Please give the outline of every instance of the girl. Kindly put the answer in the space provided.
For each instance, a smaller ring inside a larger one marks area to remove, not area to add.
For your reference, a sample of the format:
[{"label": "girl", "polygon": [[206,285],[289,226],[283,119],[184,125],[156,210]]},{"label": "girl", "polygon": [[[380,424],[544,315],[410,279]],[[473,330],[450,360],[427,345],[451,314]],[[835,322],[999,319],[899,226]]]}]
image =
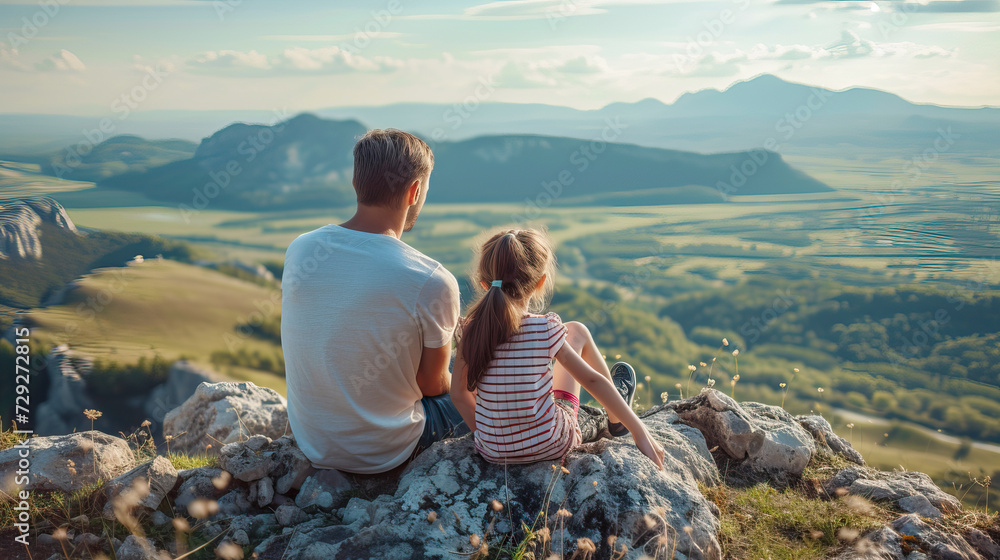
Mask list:
[{"label": "girl", "polygon": [[587,328],[579,322],[562,323],[557,313],[529,314],[529,308],[540,309],[552,287],[555,261],[550,245],[541,231],[529,230],[505,230],[490,237],[481,247],[473,281],[486,292],[470,309],[462,325],[451,387],[452,401],[474,434],[477,449],[486,460],[496,463],[526,463],[559,459],[584,440],[578,418],[581,385],[602,404],[607,413],[607,430],[588,429],[588,439],[596,439],[603,430],[618,437],[632,433],[637,447],[662,470],[664,451],[630,407],[636,384],[634,370],[626,363],[617,363],[612,375]]}]

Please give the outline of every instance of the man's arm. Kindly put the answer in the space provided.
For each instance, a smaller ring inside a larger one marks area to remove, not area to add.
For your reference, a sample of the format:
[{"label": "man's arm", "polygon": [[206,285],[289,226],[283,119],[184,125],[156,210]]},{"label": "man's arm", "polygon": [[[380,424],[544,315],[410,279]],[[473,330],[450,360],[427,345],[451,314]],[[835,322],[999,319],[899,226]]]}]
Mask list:
[{"label": "man's arm", "polygon": [[416,381],[424,397],[438,396],[448,392],[451,384],[451,374],[448,369],[451,356],[451,343],[438,348],[423,347],[421,356],[416,375]]},{"label": "man's arm", "polygon": [[451,343],[459,314],[459,291],[457,281],[447,270],[439,266],[432,277],[427,281],[418,298],[416,310],[423,337],[421,357],[417,368],[416,381],[423,395],[427,397],[441,395],[448,392],[451,384],[451,375],[448,368],[451,357]]}]

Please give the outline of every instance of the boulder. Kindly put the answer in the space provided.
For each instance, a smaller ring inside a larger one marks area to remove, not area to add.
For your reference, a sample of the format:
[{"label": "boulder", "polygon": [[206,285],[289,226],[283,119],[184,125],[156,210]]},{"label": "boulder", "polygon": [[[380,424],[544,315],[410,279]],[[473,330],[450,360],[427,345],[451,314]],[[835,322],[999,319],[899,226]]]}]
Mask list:
[{"label": "boulder", "polygon": [[977,529],[971,528],[965,535],[966,541],[974,547],[984,558],[992,560],[1000,560],[1000,548],[988,535]]},{"label": "boulder", "polygon": [[275,491],[279,494],[287,494],[291,489],[300,487],[307,476],[315,470],[306,456],[297,446],[292,436],[284,436],[272,442],[273,460],[274,467],[270,474],[275,479]]},{"label": "boulder", "polygon": [[272,479],[269,477],[265,477],[257,481],[255,488],[256,488],[256,502],[259,507],[265,507],[272,503],[274,496],[274,487]]},{"label": "boulder", "polygon": [[352,488],[350,483],[339,471],[331,469],[319,469],[305,480],[295,498],[295,504],[299,507],[310,512],[317,510],[331,511],[333,508],[342,506]]},{"label": "boulder", "polygon": [[922,519],[916,514],[910,513],[904,515],[892,522],[891,526],[909,545],[918,544],[921,552],[925,552],[932,558],[944,560],[983,560],[982,556],[961,536],[948,533],[940,529],[933,524]]},{"label": "boulder", "polygon": [[[128,444],[124,439],[95,431],[87,431],[65,435],[29,438],[17,446],[0,451],[0,488],[9,492],[14,488],[32,490],[57,490],[71,492],[101,480],[111,480],[135,466],[135,458]],[[17,472],[23,450],[28,449],[30,464],[30,475],[26,485],[19,484]]]},{"label": "boulder", "polygon": [[281,528],[275,514],[267,513],[252,515],[247,514],[238,516],[232,519],[230,523],[230,530],[234,531],[242,531],[252,539],[262,540],[280,530]]},{"label": "boulder", "polygon": [[106,519],[122,521],[126,516],[133,517],[150,514],[158,508],[164,497],[173,490],[178,480],[178,474],[170,461],[161,455],[136,467],[105,484],[103,491],[108,500],[103,510],[103,515]]},{"label": "boulder", "polygon": [[195,393],[199,385],[203,382],[213,382],[220,381],[223,377],[214,372],[197,366],[186,361],[181,360],[172,364],[165,382],[153,388],[145,402],[144,409],[149,419],[158,425],[162,423],[166,414],[170,411],[180,406]]},{"label": "boulder", "polygon": [[115,551],[115,557],[119,560],[159,560],[162,556],[157,553],[154,541],[148,538],[138,537],[135,535],[129,535]]},{"label": "boulder", "polygon": [[49,197],[34,197],[15,200],[0,206],[0,259],[42,260],[41,225],[50,224],[68,233],[81,235],[61,204]]},{"label": "boulder", "polygon": [[171,450],[191,454],[207,453],[217,456],[222,445],[245,440],[254,435],[263,435],[273,439],[280,438],[286,431],[287,419],[286,400],[272,389],[259,387],[250,382],[234,382],[212,383],[202,382],[197,388],[194,394],[180,406],[167,413],[164,418],[163,435],[171,439],[169,445]]},{"label": "boulder", "polygon": [[956,512],[961,510],[961,501],[940,489],[927,474],[916,472],[887,472],[859,466],[845,468],[823,483],[824,490],[831,496],[838,494],[838,490],[877,501],[897,502],[901,499],[919,495],[924,496],[932,506],[944,512]]},{"label": "boulder", "polygon": [[793,417],[781,408],[758,403],[748,402],[741,404],[717,390],[706,388],[699,394],[691,398],[671,402],[659,406],[674,410],[682,422],[699,430],[712,448],[717,446],[731,459],[736,461],[753,476],[771,479],[781,484],[789,477],[799,476],[809,462],[816,449],[815,439],[795,421]]},{"label": "boulder", "polygon": [[182,481],[173,502],[178,513],[187,514],[189,505],[196,500],[216,500],[220,497],[229,489],[232,479],[231,475],[224,474],[222,469],[214,467],[201,467],[192,469],[187,469],[179,472],[179,477]]},{"label": "boulder", "polygon": [[[252,482],[267,476],[271,471],[274,465],[273,458],[273,452],[262,448],[270,443],[271,439],[261,436],[256,436],[248,442],[236,442],[225,445],[220,452],[219,458],[220,466],[239,480],[246,482]],[[261,443],[260,437],[267,441]]]},{"label": "boulder", "polygon": [[[635,559],[662,546],[661,555],[672,547],[687,558],[720,559],[722,554],[716,536],[720,525],[711,505],[698,490],[698,480],[714,485],[720,477],[701,432],[684,426],[674,411],[661,408],[642,418],[667,452],[662,472],[636,448],[630,437],[598,441],[570,451],[563,464],[557,461],[506,466],[488,463],[476,452],[471,435],[435,443],[404,469],[394,495],[381,495],[370,501],[355,496],[337,512],[340,524],[322,520],[323,512],[297,525],[291,535],[274,535],[256,548],[260,557],[286,550],[288,559],[377,557],[385,560],[417,558],[451,558],[476,552],[469,535],[482,539],[489,529],[492,537],[521,527],[522,522],[532,526],[539,514],[551,533],[544,551],[536,551],[536,557],[546,557],[549,550],[572,552],[583,537],[599,544],[594,558],[619,557],[623,543],[629,547],[623,558]],[[607,537],[616,536],[614,551]],[[307,480],[301,491],[307,491],[311,482]]]},{"label": "boulder", "polygon": [[939,519],[942,515],[941,511],[932,505],[926,496],[920,494],[905,497],[898,500],[897,504],[903,511],[918,514],[923,517]]},{"label": "boulder", "polygon": [[861,454],[854,448],[850,442],[836,434],[827,420],[821,416],[817,415],[807,415],[805,416],[795,416],[796,421],[813,436],[816,441],[826,445],[834,452],[847,460],[862,466],[866,464]]},{"label": "boulder", "polygon": [[310,517],[300,508],[293,505],[281,505],[275,511],[274,516],[277,523],[283,526],[290,526],[297,525],[306,521]]},{"label": "boulder", "polygon": [[880,527],[864,535],[835,559],[839,560],[907,560],[902,551],[902,540],[899,534],[888,527]]}]

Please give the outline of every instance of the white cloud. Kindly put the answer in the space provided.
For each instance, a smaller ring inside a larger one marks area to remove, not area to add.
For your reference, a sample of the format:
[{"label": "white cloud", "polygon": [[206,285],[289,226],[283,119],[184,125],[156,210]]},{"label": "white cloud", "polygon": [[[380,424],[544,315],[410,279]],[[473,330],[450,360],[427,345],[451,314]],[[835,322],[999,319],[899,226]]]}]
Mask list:
[{"label": "white cloud", "polygon": [[73,53],[65,49],[63,49],[58,52],[43,60],[35,63],[34,68],[40,71],[58,71],[81,72],[86,70],[86,65]]},{"label": "white cloud", "polygon": [[189,67],[196,70],[211,69],[222,69],[242,73],[256,74],[261,72],[314,73],[381,72],[400,68],[404,62],[388,57],[364,57],[350,52],[338,46],[328,46],[316,48],[294,47],[287,48],[278,54],[270,56],[253,50],[247,52],[231,50],[208,51],[187,61]]},{"label": "white cloud", "polygon": [[370,39],[386,39],[403,37],[405,35],[399,32],[377,31],[371,32],[359,31],[355,33],[327,35],[267,35],[259,37],[264,40],[295,42],[337,42]]},{"label": "white cloud", "polygon": [[5,43],[0,42],[0,68],[6,68],[20,70],[25,70],[27,69],[20,60],[18,50],[9,48]]},{"label": "white cloud", "polygon": [[270,69],[271,65],[266,55],[259,53],[254,49],[249,52],[245,52],[232,50],[222,50],[218,51],[208,51],[196,57],[188,62],[191,66],[198,68],[248,68],[262,70]]},{"label": "white cloud", "polygon": [[426,14],[399,16],[399,19],[428,20],[524,20],[547,19],[556,24],[561,20],[570,17],[602,14],[608,12],[607,8],[611,6],[662,4],[671,3],[685,3],[689,0],[497,0],[465,8],[461,13],[443,14]]},{"label": "white cloud", "polygon": [[[737,48],[725,53],[718,49],[693,58],[682,54],[675,58],[675,70],[666,70],[666,74],[679,74],[688,76],[720,77],[738,75],[744,66],[763,61],[791,61],[791,65],[786,65],[783,69],[793,68],[796,61],[824,60],[828,61],[870,57],[874,58],[895,56],[922,59],[934,57],[952,57],[958,49],[949,49],[934,45],[923,45],[911,42],[879,43],[862,38],[854,32],[845,30],[837,41],[823,45],[784,45],[778,44],[771,46],[759,43],[747,50]],[[771,67],[772,71],[778,67]]]},{"label": "white cloud", "polygon": [[949,32],[967,32],[980,33],[1000,31],[1000,23],[995,23],[980,21],[968,21],[964,22],[950,22],[934,23],[914,25],[910,28],[917,30],[942,31]]}]

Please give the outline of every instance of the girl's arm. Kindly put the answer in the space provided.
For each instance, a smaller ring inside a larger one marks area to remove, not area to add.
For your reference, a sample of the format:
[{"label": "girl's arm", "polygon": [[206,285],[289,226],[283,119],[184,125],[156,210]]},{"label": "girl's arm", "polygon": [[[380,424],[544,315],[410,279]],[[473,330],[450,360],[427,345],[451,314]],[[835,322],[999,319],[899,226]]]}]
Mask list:
[{"label": "girl's arm", "polygon": [[470,392],[467,387],[467,373],[468,369],[467,365],[464,361],[460,348],[456,352],[453,375],[452,374],[450,393],[452,401],[458,411],[469,428],[472,433],[476,431],[475,419],[476,397],[474,392]]},{"label": "girl's arm", "polygon": [[632,435],[638,448],[646,455],[662,470],[664,455],[664,451],[658,443],[653,440],[646,427],[631,408],[624,400],[609,379],[599,372],[593,369],[569,344],[563,344],[554,358],[610,413],[619,418]]}]

